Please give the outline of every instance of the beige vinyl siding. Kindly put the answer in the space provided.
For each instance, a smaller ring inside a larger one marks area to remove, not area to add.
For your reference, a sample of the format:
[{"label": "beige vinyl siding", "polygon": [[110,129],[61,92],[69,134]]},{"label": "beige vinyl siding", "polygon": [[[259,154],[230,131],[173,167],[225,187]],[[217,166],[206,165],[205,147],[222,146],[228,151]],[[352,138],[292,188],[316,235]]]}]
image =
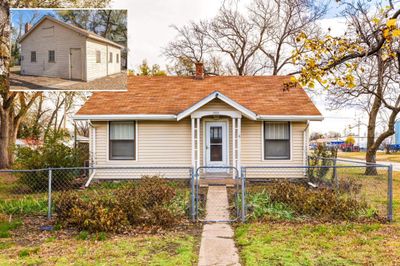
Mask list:
[{"label": "beige vinyl siding", "polygon": [[[91,39],[87,39],[86,45],[87,53],[86,62],[87,60],[87,79],[88,81],[103,77],[103,76],[107,76],[108,58],[108,45]],[[96,51],[100,51],[100,63],[96,63]]]},{"label": "beige vinyl siding", "polygon": [[[191,133],[191,119],[187,118],[179,122],[169,121],[137,121],[137,147],[136,160],[108,160],[108,122],[92,122],[96,130],[96,149],[95,164],[100,167],[105,166],[133,166],[148,167],[166,166],[191,167],[191,142],[192,138]],[[304,131],[306,127],[306,122],[291,122],[291,160],[263,160],[263,154],[262,121],[253,121],[246,118],[242,118],[241,137],[241,166],[300,166],[304,165]],[[304,177],[304,169],[286,169],[267,169],[257,170],[249,169],[247,172],[247,178],[300,178]],[[210,116],[201,119],[200,126],[200,166],[204,166],[205,159],[204,154],[204,126],[206,121],[228,121],[229,149],[229,165],[232,165],[232,118],[222,116],[218,118]],[[234,109],[228,105],[217,99],[200,108],[199,111],[234,111]],[[96,178],[117,178],[115,174],[108,173],[104,170],[96,172]],[[122,171],[117,175],[120,177],[139,177],[137,173],[135,176],[132,171]],[[167,177],[177,177],[172,173],[165,176]],[[155,169],[150,175],[158,171]]]},{"label": "beige vinyl siding", "polygon": [[[241,153],[241,166],[304,166],[304,130],[306,127],[306,122],[291,122],[291,156],[290,160],[264,160],[263,155],[263,121],[253,121],[246,119],[242,119],[242,135],[241,142],[242,140]],[[287,169],[259,169],[261,170],[252,169],[247,171],[247,178],[253,178],[269,177],[274,178],[295,178],[304,177],[304,170],[300,169],[301,168],[295,169],[285,168]]]},{"label": "beige vinyl siding", "polygon": [[[69,61],[70,59],[70,48],[77,48],[81,49],[82,57],[85,58],[85,38],[77,33],[48,20],[46,20],[33,31],[21,44],[21,54],[24,58],[21,63],[21,73],[25,75],[33,75],[53,77],[59,77],[69,79],[70,75]],[[55,50],[55,63],[48,62],[49,50]],[[30,61],[31,51],[36,51],[36,63]],[[82,60],[83,69],[87,67],[85,65],[85,60]],[[83,73],[83,77],[85,80],[85,73]]]}]

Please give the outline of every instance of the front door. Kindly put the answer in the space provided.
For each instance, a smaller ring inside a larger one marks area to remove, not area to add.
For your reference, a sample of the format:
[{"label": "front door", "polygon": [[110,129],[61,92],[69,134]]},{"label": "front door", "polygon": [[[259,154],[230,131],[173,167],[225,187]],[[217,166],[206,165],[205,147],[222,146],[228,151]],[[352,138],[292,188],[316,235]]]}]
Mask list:
[{"label": "front door", "polygon": [[70,61],[71,75],[71,79],[74,80],[82,80],[82,64],[81,49],[79,48],[74,48],[70,49]]},{"label": "front door", "polygon": [[[225,167],[228,165],[227,132],[227,122],[206,122],[206,131],[205,138],[206,136],[205,146],[206,162],[206,166],[219,167]],[[226,169],[209,169],[208,172],[226,171]]]}]

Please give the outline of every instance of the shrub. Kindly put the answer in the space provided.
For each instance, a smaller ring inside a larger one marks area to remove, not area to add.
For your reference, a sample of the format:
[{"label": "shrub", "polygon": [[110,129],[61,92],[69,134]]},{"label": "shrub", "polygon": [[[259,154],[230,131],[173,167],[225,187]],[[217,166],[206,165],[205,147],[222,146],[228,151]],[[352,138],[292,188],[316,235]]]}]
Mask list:
[{"label": "shrub", "polygon": [[[65,135],[55,134],[50,134],[45,140],[43,145],[35,149],[28,147],[21,147],[16,149],[16,156],[15,169],[36,169],[66,167],[72,167],[83,166],[83,162],[85,159],[80,149],[76,149],[66,146],[63,142],[65,138]],[[36,171],[34,172],[26,172],[19,174],[19,181],[33,191],[46,191],[48,186],[48,171]],[[58,189],[67,188],[72,185],[74,178],[80,175],[80,171],[65,170],[67,171],[53,171],[53,189]]]},{"label": "shrub", "polygon": [[[337,157],[337,149],[328,147],[325,145],[319,144],[313,152],[308,159],[308,166],[333,166],[333,162]],[[317,167],[313,168],[308,168],[308,177],[314,182],[319,182],[325,179],[332,181],[334,177],[333,174],[329,178],[328,174],[330,168],[322,167]]]},{"label": "shrub", "polygon": [[173,225],[179,221],[185,213],[187,206],[182,202],[187,202],[181,192],[178,197],[173,187],[169,186],[167,180],[156,177],[143,177],[143,179],[133,183],[124,185],[111,190],[90,191],[90,193],[84,194],[84,192],[62,192],[55,200],[55,209],[59,222],[65,225],[74,226],[81,230],[86,230],[90,232],[96,232],[119,231],[124,229],[129,225],[153,225],[167,227]]},{"label": "shrub", "polygon": [[295,184],[287,182],[283,182],[274,185],[270,191],[270,198],[272,202],[276,202],[283,203],[290,207],[296,214],[321,218],[321,219],[352,220],[357,218],[368,209],[367,204],[329,189],[322,188],[314,189],[309,188],[303,185]]},{"label": "shrub", "polygon": [[247,202],[249,210],[249,218],[253,220],[261,220],[269,218],[271,219],[286,220],[293,220],[293,211],[285,204],[278,202],[272,202],[268,193],[264,189],[263,191],[250,194],[247,199]]},{"label": "shrub", "polygon": [[67,225],[74,226],[81,230],[86,230],[92,232],[109,231],[116,232],[122,230],[128,223],[127,216],[117,199],[112,199],[102,194],[95,194],[98,196],[90,198],[90,200],[85,200],[81,198],[78,192],[63,192],[55,199],[55,210],[58,215],[59,222]]}]

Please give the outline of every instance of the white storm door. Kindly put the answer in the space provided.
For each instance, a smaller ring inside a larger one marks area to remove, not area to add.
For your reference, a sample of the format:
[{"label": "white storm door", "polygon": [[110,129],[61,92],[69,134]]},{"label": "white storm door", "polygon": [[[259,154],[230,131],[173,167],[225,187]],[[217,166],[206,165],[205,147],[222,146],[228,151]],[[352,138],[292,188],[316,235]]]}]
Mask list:
[{"label": "white storm door", "polygon": [[[206,138],[205,145],[206,162],[206,166],[219,167],[225,167],[228,165],[227,132],[227,122],[206,122],[206,126],[205,128],[206,132],[205,137]],[[226,171],[226,169],[210,169],[211,172],[218,171]]]}]

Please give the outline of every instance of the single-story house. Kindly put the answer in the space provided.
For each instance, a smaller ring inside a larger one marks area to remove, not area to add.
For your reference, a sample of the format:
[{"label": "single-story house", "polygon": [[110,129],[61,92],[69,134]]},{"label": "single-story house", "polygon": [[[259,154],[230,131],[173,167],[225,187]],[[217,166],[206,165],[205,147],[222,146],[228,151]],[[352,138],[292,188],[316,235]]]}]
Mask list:
[{"label": "single-story house", "polygon": [[60,21],[50,16],[43,16],[33,27],[27,23],[25,26],[25,33],[19,40],[21,47],[21,74],[38,76],[55,77],[67,79],[88,81],[114,74],[121,72],[121,51],[124,47],[121,45],[98,35],[94,33]]},{"label": "single-story house", "polygon": [[[99,167],[131,166],[150,167],[180,166],[195,167],[223,167],[232,166],[239,169],[243,166],[301,166],[306,165],[308,141],[308,121],[321,121],[323,117],[303,89],[299,86],[286,90],[284,85],[291,81],[289,76],[203,76],[202,66],[197,65],[198,70],[195,77],[164,76],[158,77],[134,76],[128,77],[128,90],[124,92],[95,92],[76,114],[73,119],[90,121],[91,126],[90,139],[90,152],[94,166]],[[204,169],[204,171],[227,171],[222,169]],[[304,178],[304,169],[297,172]],[[288,173],[282,173],[280,177],[286,177]]]}]

